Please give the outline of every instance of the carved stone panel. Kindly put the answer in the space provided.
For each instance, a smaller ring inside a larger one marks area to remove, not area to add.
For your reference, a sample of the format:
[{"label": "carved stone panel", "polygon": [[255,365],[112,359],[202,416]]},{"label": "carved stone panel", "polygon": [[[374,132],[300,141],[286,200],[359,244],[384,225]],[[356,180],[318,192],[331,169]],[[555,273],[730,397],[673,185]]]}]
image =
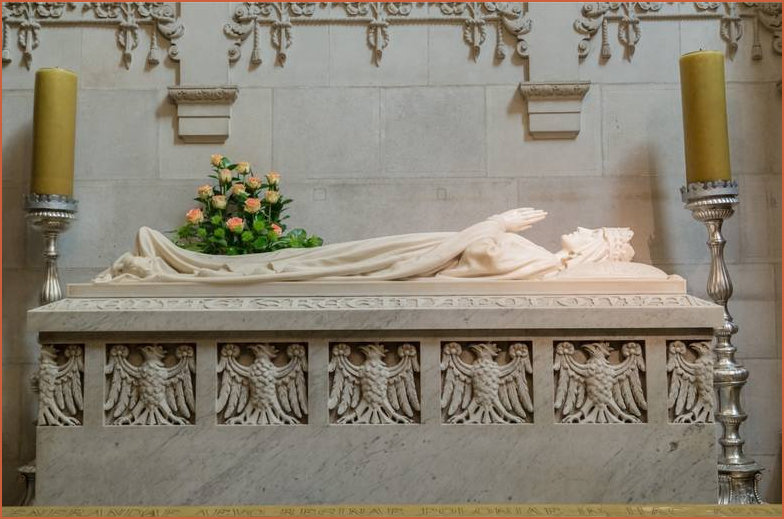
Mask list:
[{"label": "carved stone panel", "polygon": [[556,421],[563,423],[638,423],[647,421],[647,412],[644,345],[644,341],[554,341],[555,401]]},{"label": "carved stone panel", "polygon": [[230,425],[275,425],[308,423],[307,344],[295,343],[227,343],[219,345],[217,370],[218,390],[216,406],[218,423]]},{"label": "carved stone panel", "polygon": [[195,423],[195,346],[191,344],[149,344],[107,344],[107,357],[104,372],[106,377],[104,406],[106,425],[189,425]]},{"label": "carved stone panel", "polygon": [[46,344],[41,347],[38,370],[31,379],[33,390],[38,393],[39,405],[37,426],[75,426],[82,425],[83,421],[84,346],[75,344],[67,345]]},{"label": "carved stone panel", "polygon": [[441,397],[442,419],[444,423],[466,424],[515,423],[529,423],[533,421],[531,341],[511,341],[489,342],[462,341],[458,342],[441,342]]},{"label": "carved stone panel", "polygon": [[420,421],[419,343],[397,342],[353,342],[349,343],[335,342],[330,344],[330,391],[328,403],[331,423],[348,424],[406,424]]},{"label": "carved stone panel", "polygon": [[668,341],[667,350],[668,400],[669,421],[675,423],[713,423],[713,410],[714,402],[713,379],[714,356],[710,341]]}]

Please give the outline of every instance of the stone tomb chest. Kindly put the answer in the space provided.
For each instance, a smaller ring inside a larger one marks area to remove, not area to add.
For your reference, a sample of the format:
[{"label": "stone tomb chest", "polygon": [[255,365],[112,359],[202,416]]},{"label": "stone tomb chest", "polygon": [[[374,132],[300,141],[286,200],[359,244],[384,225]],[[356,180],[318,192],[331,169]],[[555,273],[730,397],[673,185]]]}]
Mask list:
[{"label": "stone tomb chest", "polygon": [[29,311],[29,326],[40,334],[41,365],[37,379],[40,401],[37,435],[37,503],[51,505],[276,504],[297,503],[715,502],[717,491],[716,452],[712,407],[711,330],[722,323],[722,308],[685,294],[685,281],[674,276],[658,281],[581,281],[276,283],[233,289],[182,284],[105,286],[74,285],[66,299]]}]

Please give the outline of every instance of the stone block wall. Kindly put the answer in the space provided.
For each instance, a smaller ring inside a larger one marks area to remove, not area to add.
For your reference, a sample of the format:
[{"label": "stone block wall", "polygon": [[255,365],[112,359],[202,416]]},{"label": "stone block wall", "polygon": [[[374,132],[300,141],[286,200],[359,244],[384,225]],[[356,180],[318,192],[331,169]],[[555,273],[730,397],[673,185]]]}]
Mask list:
[{"label": "stone block wall", "polygon": [[[28,70],[17,42],[18,26],[8,24],[8,57],[3,67],[3,456],[3,502],[12,505],[21,493],[14,469],[34,457],[36,400],[27,383],[37,359],[36,339],[25,330],[25,310],[36,306],[42,274],[41,239],[26,223],[21,200],[29,188],[34,72],[39,67],[62,66],[79,74],[75,197],[79,200],[78,220],[62,239],[61,274],[65,282],[86,282],[132,245],[135,232],[142,225],[170,231],[180,225],[198,184],[206,177],[211,152],[247,160],[261,173],[273,168],[282,174],[282,190],[293,199],[290,222],[322,236],[330,242],[417,231],[455,230],[506,209],[526,205],[547,210],[551,216],[526,233],[533,240],[554,250],[560,235],[580,226],[630,226],[637,259],[687,277],[692,294],[704,298],[708,264],[705,229],[683,209],[678,190],[684,181],[678,59],[682,53],[703,48],[725,50],[733,175],[740,183],[742,204],[726,226],[727,256],[736,291],[730,307],[739,325],[739,356],[752,374],[745,393],[747,451],[768,470],[763,479],[764,498],[780,503],[781,440],[781,142],[780,37],[765,23],[782,14],[731,3],[706,12],[692,3],[659,5],[658,11],[634,7],[641,38],[632,49],[617,38],[622,11],[607,13],[609,57],[603,57],[601,30],[587,40],[588,55],[578,57],[578,44],[587,36],[574,29],[575,20],[586,20],[583,3],[524,4],[514,23],[530,21],[530,31],[499,29],[504,60],[495,55],[497,25],[485,5],[477,13],[445,14],[438,4],[414,5],[408,14],[386,12],[388,42],[376,64],[363,14],[352,23],[342,23],[349,15],[343,5],[316,5],[307,25],[292,15],[291,43],[283,67],[271,43],[269,24],[260,26],[258,48],[262,63],[253,63],[253,34],[239,44],[240,57],[230,65],[228,53],[236,41],[222,32],[240,3],[183,4],[172,8],[185,32],[170,39],[156,32],[160,64],[146,62],[153,26],[141,22],[129,63],[117,43],[117,24],[84,24],[94,13],[75,8],[41,28]],[[536,140],[528,132],[526,103],[517,91],[520,81],[591,81],[582,105],[581,131],[575,139]],[[229,139],[223,144],[186,144],[178,137],[177,108],[169,99],[167,87],[236,84],[240,92],[231,110]],[[462,38],[465,17],[484,19],[485,39],[478,52]],[[740,13],[743,32],[736,49],[719,32],[731,12]],[[179,52],[179,63],[166,56],[173,40]],[[527,46],[527,58],[517,52],[521,38]],[[754,25],[758,24],[759,47],[755,46]]]}]

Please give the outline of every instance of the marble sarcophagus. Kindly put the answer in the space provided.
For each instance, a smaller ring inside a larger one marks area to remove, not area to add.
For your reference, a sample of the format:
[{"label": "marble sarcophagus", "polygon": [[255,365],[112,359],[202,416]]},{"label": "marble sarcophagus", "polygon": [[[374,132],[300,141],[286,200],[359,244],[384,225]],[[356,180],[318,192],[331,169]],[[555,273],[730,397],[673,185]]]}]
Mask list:
[{"label": "marble sarcophagus", "polygon": [[686,294],[684,280],[673,275],[665,280],[613,280],[489,281],[297,282],[226,288],[183,283],[70,286],[68,298],[28,312],[29,326],[40,335],[41,363],[36,382],[40,397],[37,437],[37,503],[42,504],[158,504],[612,502],[715,502],[717,491],[716,450],[712,408],[712,329],[722,323],[722,308]]}]

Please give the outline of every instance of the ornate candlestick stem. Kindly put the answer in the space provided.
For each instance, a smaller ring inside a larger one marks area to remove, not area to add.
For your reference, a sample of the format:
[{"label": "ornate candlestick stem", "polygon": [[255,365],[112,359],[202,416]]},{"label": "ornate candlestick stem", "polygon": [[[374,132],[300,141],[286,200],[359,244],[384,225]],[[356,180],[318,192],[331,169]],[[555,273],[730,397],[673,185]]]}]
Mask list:
[{"label": "ornate candlestick stem", "polygon": [[40,295],[40,304],[47,304],[60,299],[63,297],[57,266],[58,251],[57,246],[57,240],[60,233],[64,232],[75,218],[75,213],[77,209],[77,201],[61,195],[47,195],[31,194],[26,197],[25,208],[34,228],[44,235],[45,243],[43,255],[45,259],[45,276]]},{"label": "ornate candlestick stem", "polygon": [[748,418],[741,407],[740,398],[741,391],[748,378],[748,371],[735,360],[736,348],[730,339],[739,330],[727,308],[733,289],[723,252],[726,241],[722,234],[722,223],[734,214],[735,207],[738,203],[738,188],[736,182],[719,181],[692,183],[681,189],[682,199],[695,219],[706,224],[709,236],[707,244],[711,254],[711,262],[706,291],[713,301],[724,308],[724,325],[714,330],[714,350],[716,358],[714,369],[714,385],[718,394],[718,407],[714,416],[722,426],[722,435],[719,441],[722,448],[718,461],[719,493],[718,500],[719,504],[755,504],[762,503],[758,493],[758,483],[761,477],[761,467],[743,453],[744,440],[740,437],[739,426]]}]

